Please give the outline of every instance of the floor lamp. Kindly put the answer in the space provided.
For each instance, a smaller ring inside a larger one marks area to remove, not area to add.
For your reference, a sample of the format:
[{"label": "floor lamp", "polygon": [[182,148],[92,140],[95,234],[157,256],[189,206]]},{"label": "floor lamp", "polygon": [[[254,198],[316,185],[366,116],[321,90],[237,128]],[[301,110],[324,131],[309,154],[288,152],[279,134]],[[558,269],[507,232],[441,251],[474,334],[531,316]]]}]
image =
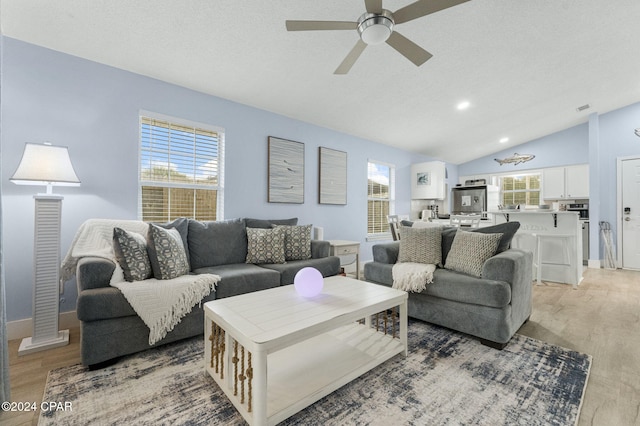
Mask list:
[{"label": "floor lamp", "polygon": [[67,345],[69,341],[69,330],[59,331],[60,236],[62,196],[53,193],[52,186],[79,186],[80,182],[70,160],[67,147],[27,143],[20,164],[10,180],[18,185],[46,185],[47,193],[35,195],[34,262],[33,314],[33,336],[22,340],[18,354],[23,355],[43,350]]}]

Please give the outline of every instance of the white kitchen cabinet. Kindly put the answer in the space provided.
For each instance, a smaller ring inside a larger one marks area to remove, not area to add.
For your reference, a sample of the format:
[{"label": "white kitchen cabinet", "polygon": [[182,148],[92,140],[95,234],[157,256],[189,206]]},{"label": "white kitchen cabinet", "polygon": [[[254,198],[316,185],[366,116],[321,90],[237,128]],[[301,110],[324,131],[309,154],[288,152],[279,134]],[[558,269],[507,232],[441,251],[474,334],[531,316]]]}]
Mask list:
[{"label": "white kitchen cabinet", "polygon": [[560,199],[564,198],[565,190],[565,170],[564,166],[559,168],[551,168],[543,169],[542,182],[543,195],[544,199]]},{"label": "white kitchen cabinet", "polygon": [[589,198],[589,165],[578,165],[576,166],[569,166],[565,168],[565,181],[566,197],[571,199],[584,198]]},{"label": "white kitchen cabinet", "polygon": [[411,189],[412,199],[433,199],[442,200],[446,198],[445,184],[446,172],[445,163],[440,161],[434,161],[430,162],[411,164]]},{"label": "white kitchen cabinet", "polygon": [[581,199],[589,197],[589,165],[581,165],[543,169],[543,179],[542,186],[544,199],[548,200],[571,199]]}]

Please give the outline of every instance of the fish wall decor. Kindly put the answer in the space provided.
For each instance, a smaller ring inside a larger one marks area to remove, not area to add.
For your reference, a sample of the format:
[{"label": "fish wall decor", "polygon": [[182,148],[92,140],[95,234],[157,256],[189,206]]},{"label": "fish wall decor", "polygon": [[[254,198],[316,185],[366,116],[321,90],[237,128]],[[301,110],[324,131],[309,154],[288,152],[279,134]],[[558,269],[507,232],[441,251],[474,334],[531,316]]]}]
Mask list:
[{"label": "fish wall decor", "polygon": [[522,163],[527,162],[535,158],[535,155],[527,154],[522,154],[514,153],[514,155],[513,156],[502,159],[495,159],[500,165],[507,164],[511,164],[511,162],[514,166]]}]

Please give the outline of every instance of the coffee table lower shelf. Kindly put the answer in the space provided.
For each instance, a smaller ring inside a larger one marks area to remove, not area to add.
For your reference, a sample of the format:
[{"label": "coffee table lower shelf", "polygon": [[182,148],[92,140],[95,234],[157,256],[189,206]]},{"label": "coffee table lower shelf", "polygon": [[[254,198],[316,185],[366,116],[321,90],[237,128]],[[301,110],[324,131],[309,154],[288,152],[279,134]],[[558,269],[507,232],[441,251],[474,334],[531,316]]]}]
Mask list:
[{"label": "coffee table lower shelf", "polygon": [[[211,342],[205,345],[205,361],[206,369],[248,423],[252,425],[275,425],[334,391],[401,352],[406,355],[406,338],[404,344],[399,338],[375,329],[368,324],[353,323],[310,338],[267,355],[263,366],[267,372],[264,390],[254,375],[256,364],[260,363],[256,355],[251,356],[240,344],[240,352],[236,351],[234,338],[207,319],[206,330],[213,330]],[[266,417],[261,416],[258,404],[266,399]],[[238,371],[233,371],[239,363]],[[238,359],[237,365],[232,361]]]}]

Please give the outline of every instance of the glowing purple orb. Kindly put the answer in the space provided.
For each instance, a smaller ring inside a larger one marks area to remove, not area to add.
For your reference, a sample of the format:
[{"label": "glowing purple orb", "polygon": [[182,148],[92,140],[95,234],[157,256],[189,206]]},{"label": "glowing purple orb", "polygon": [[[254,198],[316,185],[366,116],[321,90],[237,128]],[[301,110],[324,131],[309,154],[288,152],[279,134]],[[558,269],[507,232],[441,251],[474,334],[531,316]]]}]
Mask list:
[{"label": "glowing purple orb", "polygon": [[304,297],[312,297],[317,295],[322,291],[323,285],[323,276],[317,269],[310,267],[305,267],[296,273],[294,280],[294,285],[298,294]]}]

